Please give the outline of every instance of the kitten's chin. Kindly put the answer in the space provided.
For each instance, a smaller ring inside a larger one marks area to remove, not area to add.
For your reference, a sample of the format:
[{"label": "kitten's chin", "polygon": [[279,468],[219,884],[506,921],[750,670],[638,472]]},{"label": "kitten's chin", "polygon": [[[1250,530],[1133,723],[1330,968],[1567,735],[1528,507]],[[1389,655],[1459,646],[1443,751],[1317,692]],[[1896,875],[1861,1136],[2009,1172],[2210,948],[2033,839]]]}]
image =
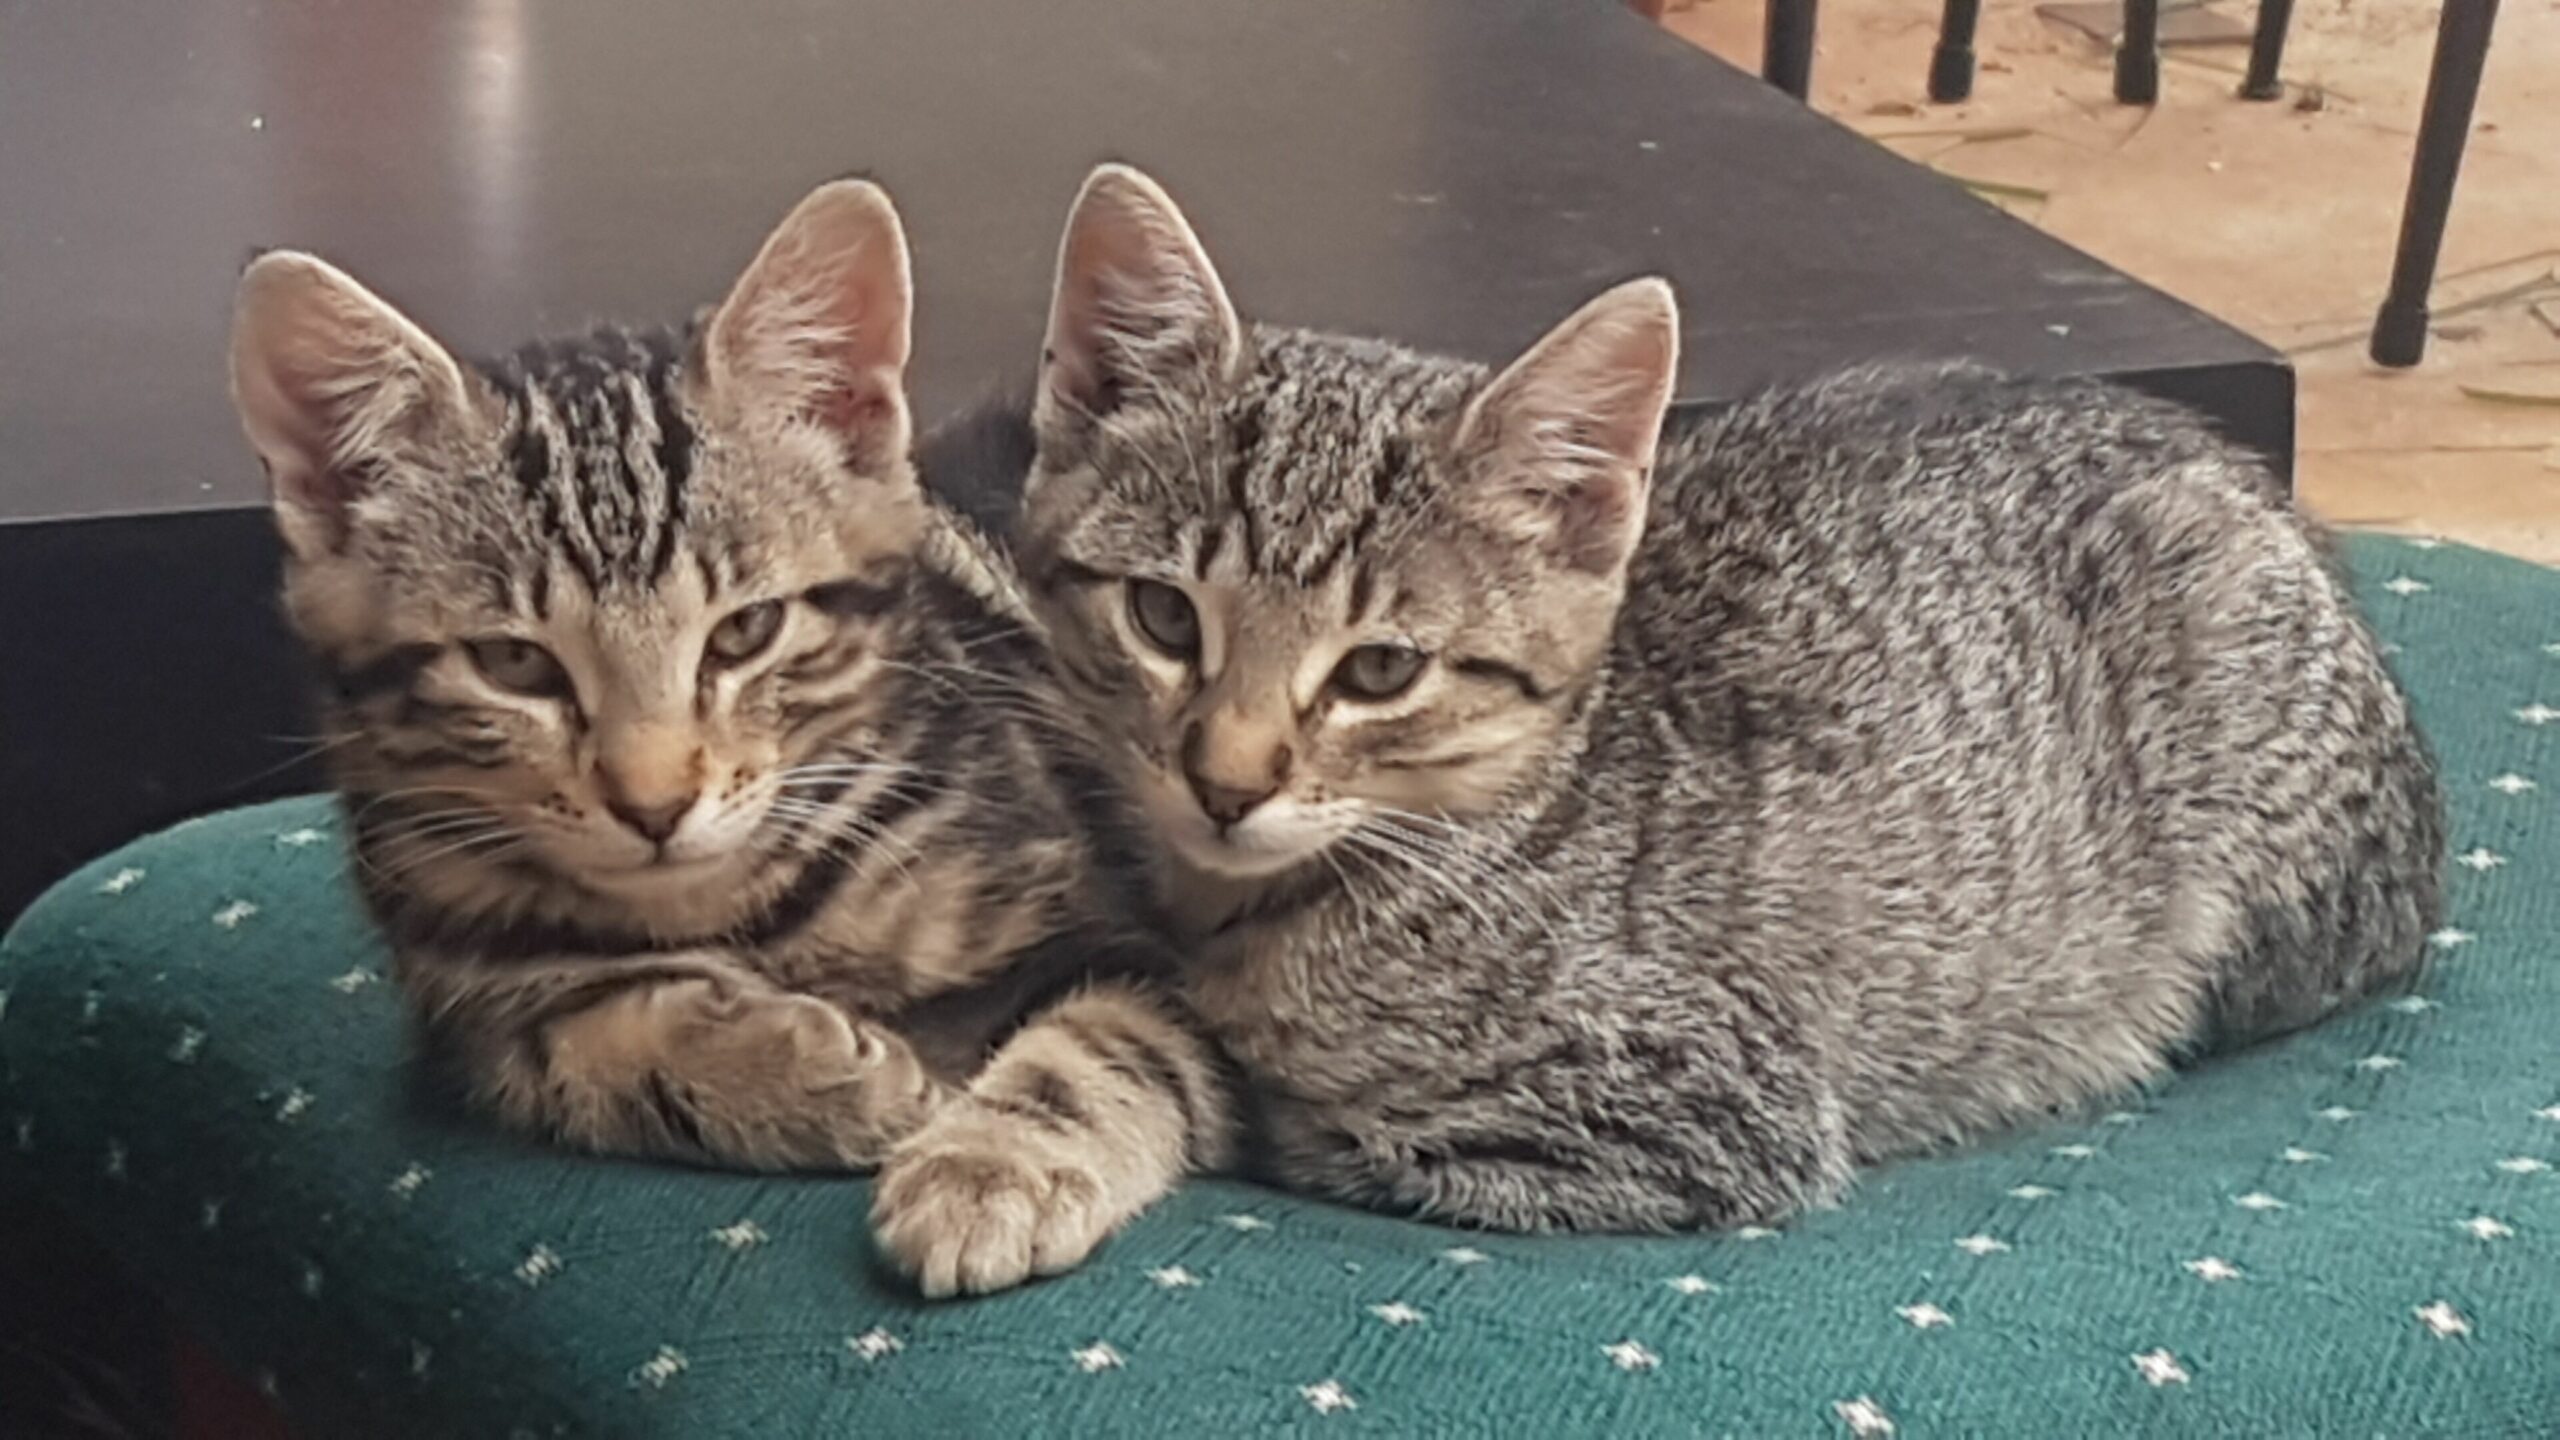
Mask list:
[{"label": "kitten's chin", "polygon": [[581,869],[571,873],[580,885],[599,896],[645,909],[670,901],[689,901],[724,889],[733,890],[743,877],[743,852],[732,851],[700,858],[658,860],[631,866]]},{"label": "kitten's chin", "polygon": [[1273,879],[1296,870],[1314,860],[1330,842],[1287,849],[1271,849],[1238,845],[1207,832],[1205,824],[1201,835],[1194,837],[1168,837],[1168,848],[1179,863],[1191,871],[1229,881],[1256,881]]}]

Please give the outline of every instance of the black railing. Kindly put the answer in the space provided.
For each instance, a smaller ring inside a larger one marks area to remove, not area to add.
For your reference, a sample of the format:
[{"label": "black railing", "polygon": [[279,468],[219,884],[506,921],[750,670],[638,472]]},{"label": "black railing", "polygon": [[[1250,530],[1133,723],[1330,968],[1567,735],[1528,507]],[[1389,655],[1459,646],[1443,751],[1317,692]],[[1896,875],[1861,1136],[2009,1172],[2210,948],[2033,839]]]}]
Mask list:
[{"label": "black railing", "polygon": [[[2379,311],[2371,343],[2371,357],[2383,366],[2414,366],[2424,355],[2429,323],[2428,302],[2497,12],[2498,0],[2444,0],[2389,291]],[[1762,75],[1771,84],[1800,100],[1808,98],[1817,23],[1817,0],[1766,0]],[[2123,104],[2156,104],[2160,87],[2160,0],[2124,0],[2121,34],[2115,56],[2114,94]],[[1939,104],[1963,101],[1972,91],[1980,0],[1945,0],[1938,40],[1929,62],[1928,95]],[[2279,72],[2293,7],[2292,0],[2260,0],[2241,97],[2258,102],[2280,98],[2284,92]],[[1638,8],[1654,14],[1656,6],[1639,2]]]}]

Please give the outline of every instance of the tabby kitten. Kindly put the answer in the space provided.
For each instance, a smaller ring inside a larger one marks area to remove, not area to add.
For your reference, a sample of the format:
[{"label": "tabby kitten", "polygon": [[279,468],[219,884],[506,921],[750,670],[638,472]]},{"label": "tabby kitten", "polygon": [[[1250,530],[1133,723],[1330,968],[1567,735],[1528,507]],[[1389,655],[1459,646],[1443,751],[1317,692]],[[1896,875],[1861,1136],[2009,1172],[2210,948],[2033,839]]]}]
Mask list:
[{"label": "tabby kitten", "polygon": [[1499,373],[1378,343],[1241,324],[1185,219],[1147,178],[1110,167],[1090,179],[1069,222],[1035,412],[1022,561],[1074,692],[1151,822],[1155,876],[1175,907],[1191,1002],[1239,1064],[1261,1114],[1260,1159],[1280,1181],[1325,1195],[1501,1229],[1660,1228],[1769,1222],[1839,1196],[1857,1164],[1950,1141],[2133,1084],[2189,1052],[2303,1025],[2415,970],[2439,907],[2440,801],[2422,741],[2312,529],[2264,470],[2178,409],[2098,384],[2019,382],[1970,368],[1868,369],[1663,430],[1679,333],[1669,288],[1643,279],[1598,297]]},{"label": "tabby kitten", "polygon": [[[365,896],[388,936],[426,1044],[508,1125],[590,1149],[762,1168],[888,1166],[875,1195],[881,1246],[931,1293],[992,1289],[1071,1265],[1192,1165],[1219,1157],[1225,1124],[1211,1059],[1139,973],[1145,959],[1097,885],[1085,774],[1055,734],[1042,659],[1008,581],[967,527],[927,502],[910,458],[908,253],[896,214],[878,187],[845,181],[816,190],[782,223],[724,302],[686,333],[599,332],[468,367],[358,283],[307,254],[271,252],[242,277],[231,359],[237,407],[273,482],[291,620],[329,675],[323,722]],[[1129,973],[1072,985],[1123,960]]]}]

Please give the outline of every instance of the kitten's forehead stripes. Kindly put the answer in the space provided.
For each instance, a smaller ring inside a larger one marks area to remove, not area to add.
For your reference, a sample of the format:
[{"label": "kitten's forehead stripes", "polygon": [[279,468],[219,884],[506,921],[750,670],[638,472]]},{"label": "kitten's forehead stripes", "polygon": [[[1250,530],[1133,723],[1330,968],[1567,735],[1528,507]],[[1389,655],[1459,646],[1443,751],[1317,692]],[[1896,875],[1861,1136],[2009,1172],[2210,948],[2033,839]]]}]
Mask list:
[{"label": "kitten's forehead stripes", "polygon": [[[576,344],[549,343],[526,348],[493,369],[493,376],[515,423],[511,467],[536,516],[545,541],[593,591],[646,589],[663,581],[674,562],[686,520],[695,437],[681,395],[685,341],[672,334],[598,335]],[[537,611],[547,610],[547,593],[535,602]]]},{"label": "kitten's forehead stripes", "polygon": [[[1474,379],[1472,369],[1391,374],[1345,374],[1345,367],[1375,358],[1362,346],[1355,357],[1287,332],[1266,338],[1255,370],[1228,400],[1219,419],[1224,481],[1216,497],[1221,513],[1203,518],[1200,556],[1213,556],[1222,533],[1239,537],[1245,573],[1312,589],[1328,586],[1387,533],[1408,524],[1426,499],[1420,456],[1427,436],[1452,421]],[[1353,613],[1365,611],[1376,579],[1355,574]]]}]

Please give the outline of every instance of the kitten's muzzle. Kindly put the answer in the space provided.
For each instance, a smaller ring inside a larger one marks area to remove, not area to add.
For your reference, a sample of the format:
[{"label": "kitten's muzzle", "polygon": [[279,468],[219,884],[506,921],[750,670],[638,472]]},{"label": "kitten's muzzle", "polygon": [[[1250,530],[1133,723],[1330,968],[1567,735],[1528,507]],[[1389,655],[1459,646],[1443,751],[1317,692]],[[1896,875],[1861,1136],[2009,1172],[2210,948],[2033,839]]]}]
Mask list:
[{"label": "kitten's muzzle", "polygon": [[676,797],[645,803],[635,802],[613,795],[604,801],[605,808],[627,827],[654,845],[662,847],[675,833],[698,799],[698,792],[689,792]]},{"label": "kitten's muzzle", "polygon": [[708,760],[693,736],[679,727],[658,722],[645,721],[614,726],[602,735],[595,776],[603,807],[630,830],[662,850],[697,804],[703,789]]},{"label": "kitten's muzzle", "polygon": [[1187,729],[1180,757],[1185,778],[1203,813],[1224,833],[1278,793],[1288,778],[1294,759],[1293,749],[1283,740],[1254,732],[1239,720],[1221,727],[1222,733],[1213,736],[1208,722],[1196,721]]}]

